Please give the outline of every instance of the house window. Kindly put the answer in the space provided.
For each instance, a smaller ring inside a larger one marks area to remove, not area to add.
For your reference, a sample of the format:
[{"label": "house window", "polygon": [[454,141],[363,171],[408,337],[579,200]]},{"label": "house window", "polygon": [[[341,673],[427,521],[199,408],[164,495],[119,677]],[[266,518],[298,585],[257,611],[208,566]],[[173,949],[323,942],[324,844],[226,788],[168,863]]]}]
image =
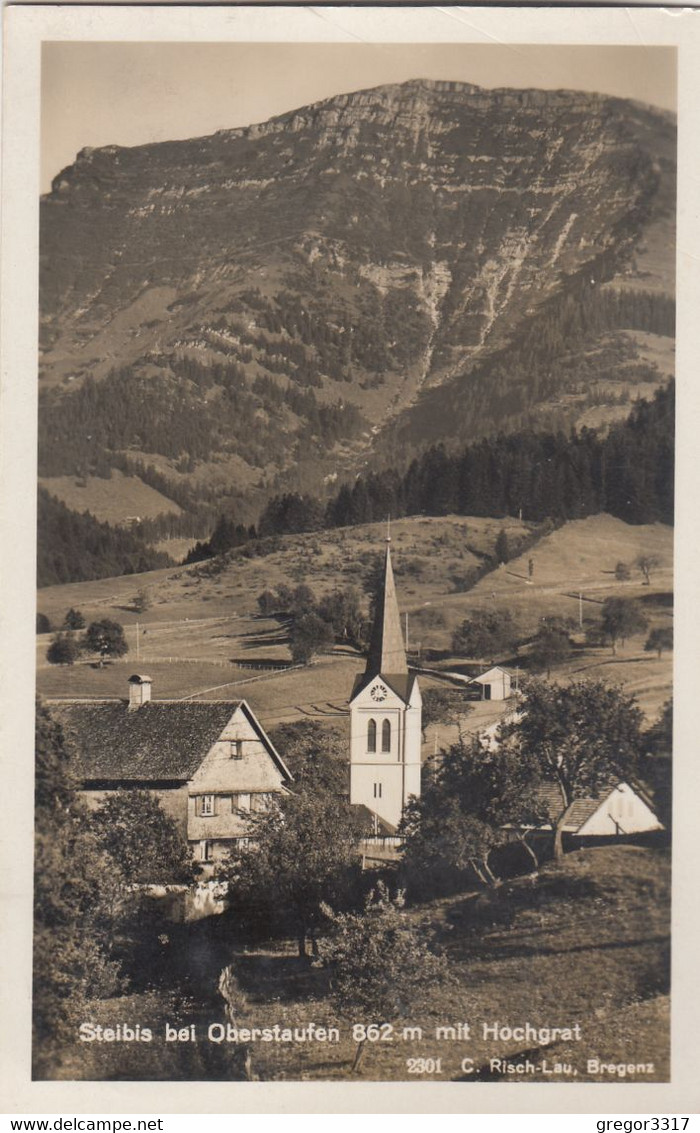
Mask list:
[{"label": "house window", "polygon": [[214,806],[214,795],[211,794],[201,796],[200,801],[200,810],[199,812],[202,817],[214,816],[215,811]]},{"label": "house window", "polygon": [[243,759],[243,742],[241,739],[237,739],[230,742],[230,757],[233,759]]},{"label": "house window", "polygon": [[248,812],[251,810],[251,797],[250,793],[240,793],[238,796],[238,810]]},{"label": "house window", "polygon": [[204,862],[208,862],[212,860],[213,854],[213,842],[206,840],[200,841],[200,860]]},{"label": "house window", "polygon": [[374,783],[373,788],[374,788],[373,793],[375,799],[382,799],[382,786],[381,782],[379,783]]},{"label": "house window", "polygon": [[388,753],[391,749],[391,724],[389,720],[385,719],[382,724],[382,745],[381,747],[382,753]]},{"label": "house window", "polygon": [[367,749],[368,753],[376,753],[377,735],[377,727],[374,719],[370,719],[368,724],[367,735]]}]

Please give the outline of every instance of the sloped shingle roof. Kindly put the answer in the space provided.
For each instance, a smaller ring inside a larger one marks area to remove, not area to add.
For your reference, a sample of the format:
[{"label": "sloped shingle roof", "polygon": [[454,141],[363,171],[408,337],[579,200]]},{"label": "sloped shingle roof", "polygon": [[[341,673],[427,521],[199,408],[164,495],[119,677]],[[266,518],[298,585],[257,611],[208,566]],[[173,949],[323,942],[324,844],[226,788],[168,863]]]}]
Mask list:
[{"label": "sloped shingle roof", "polygon": [[564,819],[563,829],[567,831],[576,832],[598,809],[611,792],[607,791],[602,793],[600,797],[596,798],[592,798],[588,797],[575,800],[571,803],[565,814]]},{"label": "sloped shingle roof", "polygon": [[545,810],[549,821],[554,822],[562,812],[563,804],[561,792],[556,784],[550,783],[548,784],[542,784],[536,789],[535,794],[537,801],[542,804]]},{"label": "sloped shingle roof", "polygon": [[490,683],[496,679],[496,677],[510,677],[510,673],[506,670],[499,666],[495,666],[471,678],[472,682],[482,684]]},{"label": "sloped shingle roof", "polygon": [[[569,832],[576,832],[580,827],[598,808],[609,793],[609,789],[603,791],[598,798],[587,797],[574,800],[567,809],[563,829]],[[536,789],[535,794],[537,801],[542,804],[547,816],[544,825],[554,825],[561,815],[563,810],[562,795],[557,785],[552,783],[543,783]]]},{"label": "sloped shingle roof", "polygon": [[125,702],[83,702],[51,706],[51,713],[58,719],[75,748],[77,773],[83,780],[117,780],[126,781],[187,780],[191,778],[237,708],[239,702],[150,702],[130,712]]},{"label": "sloped shingle roof", "polygon": [[[576,799],[569,805],[564,816],[563,830],[569,833],[576,833],[596,813],[620,783],[612,782],[595,796]],[[560,789],[554,784],[542,784],[537,789],[537,797],[545,805],[549,823],[553,826],[562,813],[562,801]],[[631,788],[653,812],[653,802],[642,786],[632,783]]]}]

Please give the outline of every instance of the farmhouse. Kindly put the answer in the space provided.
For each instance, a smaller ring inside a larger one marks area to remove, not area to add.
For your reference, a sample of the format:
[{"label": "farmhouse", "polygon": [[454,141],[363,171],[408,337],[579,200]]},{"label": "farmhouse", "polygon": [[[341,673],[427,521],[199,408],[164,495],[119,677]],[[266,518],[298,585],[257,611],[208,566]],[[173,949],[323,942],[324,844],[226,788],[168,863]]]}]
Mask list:
[{"label": "farmhouse", "polygon": [[129,677],[129,700],[55,701],[51,708],[77,752],[77,770],[84,798],[94,808],[111,791],[148,790],[157,796],[164,811],[174,819],[196,860],[203,863],[219,861],[237,840],[246,838],[246,814],[266,809],[275,796],[287,792],[292,777],[247,702],[151,700],[152,681],[145,675]]},{"label": "farmhouse", "polygon": [[387,539],[383,585],[378,597],[365,673],[357,677],[350,699],[350,802],[367,808],[374,818],[375,826],[394,834],[405,806],[411,796],[421,796],[421,696],[416,676],[409,673],[402,635],[391,560],[390,539]]}]

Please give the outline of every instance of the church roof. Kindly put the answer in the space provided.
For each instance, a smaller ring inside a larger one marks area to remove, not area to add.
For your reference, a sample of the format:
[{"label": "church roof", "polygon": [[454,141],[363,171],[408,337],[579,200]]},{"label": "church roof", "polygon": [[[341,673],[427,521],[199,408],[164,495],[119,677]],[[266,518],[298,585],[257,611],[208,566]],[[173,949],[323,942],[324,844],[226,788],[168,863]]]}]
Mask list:
[{"label": "church roof", "polygon": [[377,600],[365,674],[366,678],[380,675],[408,676],[408,669],[402,633],[391,560],[390,545],[387,541],[383,586]]},{"label": "church roof", "polygon": [[510,676],[509,671],[500,666],[494,666],[472,678],[472,683],[486,684],[489,683],[498,677],[506,676]]},{"label": "church roof", "polygon": [[[414,685],[417,679],[416,674],[410,673],[396,674],[381,672],[381,680],[408,705],[410,700]],[[377,678],[378,674],[366,671],[364,674],[359,674],[356,678],[350,699],[351,701]]]}]

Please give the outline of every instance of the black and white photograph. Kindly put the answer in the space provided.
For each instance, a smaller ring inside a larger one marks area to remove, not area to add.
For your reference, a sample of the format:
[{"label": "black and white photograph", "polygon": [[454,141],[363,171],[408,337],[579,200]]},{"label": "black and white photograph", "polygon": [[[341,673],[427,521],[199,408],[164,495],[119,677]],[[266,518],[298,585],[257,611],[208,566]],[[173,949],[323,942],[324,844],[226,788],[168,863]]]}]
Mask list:
[{"label": "black and white photograph", "polygon": [[517,1107],[523,1086],[672,1083],[671,908],[677,216],[678,48],[672,41],[546,42],[458,36],[403,42],[368,33],[304,42],[283,33],[293,9],[278,12],[278,38],[51,36],[41,42],[36,364],[36,537],[35,723],[31,1076],[34,1083],[459,1083],[466,1096],[498,1083]]}]

